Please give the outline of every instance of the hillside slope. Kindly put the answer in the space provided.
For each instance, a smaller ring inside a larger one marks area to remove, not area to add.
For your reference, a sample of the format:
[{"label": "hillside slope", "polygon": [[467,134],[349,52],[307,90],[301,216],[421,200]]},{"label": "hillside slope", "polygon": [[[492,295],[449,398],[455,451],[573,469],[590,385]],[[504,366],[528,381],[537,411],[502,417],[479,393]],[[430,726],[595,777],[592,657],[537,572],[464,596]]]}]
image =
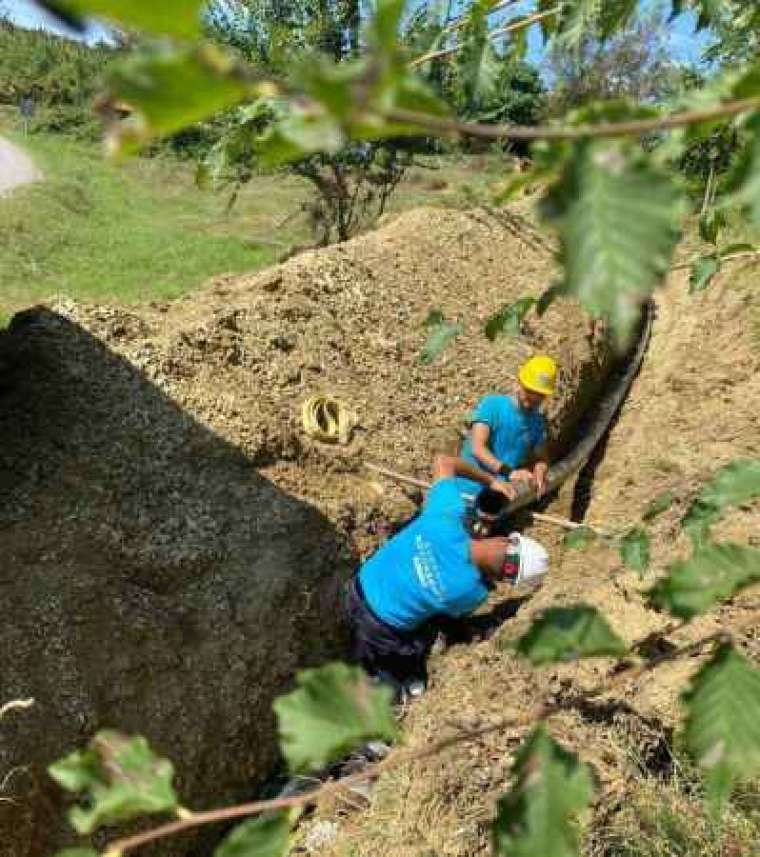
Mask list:
[{"label": "hillside slope", "polygon": [[[698,487],[729,460],[758,455],[760,392],[760,297],[752,278],[757,269],[747,264],[723,276],[709,292],[690,297],[684,277],[678,276],[658,296],[658,318],[645,364],[612,432],[595,474],[587,472],[574,493],[569,485],[552,509],[568,515],[574,505],[587,505],[586,520],[604,526],[625,528],[637,522],[649,501],[666,489],[674,492],[676,503],[651,524],[653,564],[643,578],[624,569],[616,550],[598,544],[582,552],[563,548],[556,532],[537,524],[532,533],[551,547],[552,571],[548,583],[506,623],[495,638],[472,646],[455,646],[436,659],[431,689],[404,719],[405,744],[415,749],[440,738],[451,727],[478,727],[513,713],[517,718],[543,700],[565,703],[563,711],[550,719],[553,735],[593,765],[601,787],[594,814],[587,822],[586,853],[619,857],[710,854],[749,857],[760,847],[760,800],[750,788],[745,799],[747,815],[728,814],[721,839],[709,825],[688,775],[672,752],[678,693],[701,661],[699,654],[664,664],[612,692],[585,699],[583,693],[603,681],[610,665],[600,660],[530,672],[500,645],[519,634],[542,608],[583,601],[599,607],[629,643],[666,630],[670,619],[645,607],[641,594],[669,563],[690,553],[679,523]],[[316,821],[330,820],[337,828],[305,824],[302,840],[309,851],[332,857],[431,857],[483,855],[489,852],[488,826],[498,797],[508,788],[511,759],[527,729],[517,727],[457,746],[440,757],[423,760],[383,775],[368,807],[358,810],[352,801],[324,806]],[[736,637],[757,658],[760,654],[757,592],[747,592],[713,613],[668,634],[660,646],[679,646],[719,630],[737,628]],[[735,509],[715,529],[716,538],[760,545],[760,502]],[[509,604],[509,592],[501,592],[495,603]]]}]

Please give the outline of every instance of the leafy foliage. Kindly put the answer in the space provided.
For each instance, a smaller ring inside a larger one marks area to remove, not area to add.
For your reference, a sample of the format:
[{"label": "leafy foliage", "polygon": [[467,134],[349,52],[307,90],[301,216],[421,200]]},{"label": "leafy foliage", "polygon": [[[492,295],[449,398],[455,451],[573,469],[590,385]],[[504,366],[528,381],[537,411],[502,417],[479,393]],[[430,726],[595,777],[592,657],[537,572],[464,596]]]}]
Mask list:
[{"label": "leafy foliage", "polygon": [[105,824],[128,820],[145,814],[172,811],[177,807],[178,801],[172,786],[173,766],[169,761],[154,754],[144,737],[129,737],[113,731],[103,731],[94,736],[87,750],[77,751],[50,766],[49,773],[63,789],[76,793],[85,792],[87,805],[73,807],[70,813],[71,824],[79,833],[86,834]]},{"label": "leafy foliage", "polygon": [[500,334],[505,334],[511,336],[519,336],[522,331],[522,323],[525,316],[536,303],[535,299],[531,297],[523,297],[513,303],[502,308],[487,321],[485,328],[485,333],[488,339],[492,341]]},{"label": "leafy foliage", "polygon": [[647,506],[642,516],[643,521],[651,521],[670,508],[675,500],[675,495],[671,490],[666,490],[653,499]]},{"label": "leafy foliage", "polygon": [[439,323],[433,326],[420,355],[420,359],[423,364],[429,364],[435,361],[440,354],[459,336],[464,332],[464,326],[458,322],[450,322],[442,319]]},{"label": "leafy foliage", "polygon": [[646,531],[640,528],[635,528],[620,539],[619,550],[622,561],[626,567],[639,573],[643,572],[649,567],[650,557],[650,540]]},{"label": "leafy foliage", "polygon": [[612,629],[596,608],[585,605],[578,606],[547,609],[534,621],[528,631],[513,644],[517,652],[536,666],[588,657],[621,656],[627,651],[626,645]]},{"label": "leafy foliage", "polygon": [[659,283],[668,269],[678,235],[677,227],[681,196],[671,177],[617,144],[581,142],[570,157],[559,182],[552,188],[544,206],[545,219],[557,226],[561,241],[561,258],[564,268],[563,293],[576,296],[592,316],[607,318],[621,346],[627,341],[639,316],[639,307]]},{"label": "leafy foliage", "polygon": [[214,851],[214,857],[280,857],[286,853],[288,848],[292,820],[291,813],[285,811],[251,818],[234,828]]},{"label": "leafy foliage", "polygon": [[721,264],[717,254],[710,254],[701,257],[695,260],[692,265],[689,278],[689,289],[690,293],[702,291],[708,288],[716,274],[721,270]]},{"label": "leafy foliage", "polygon": [[683,735],[686,747],[705,772],[708,794],[715,808],[719,809],[737,781],[760,777],[760,719],[756,716],[760,706],[760,672],[730,645],[723,645],[693,679],[690,689],[682,696],[688,712]]},{"label": "leafy foliage", "polygon": [[394,741],[397,735],[397,728],[390,705],[392,693],[387,687],[371,685],[366,675],[361,669],[334,662],[321,668],[302,671],[297,677],[298,689],[276,700],[273,706],[277,716],[282,751],[292,771],[318,770],[368,740],[378,738]]},{"label": "leafy foliage", "polygon": [[698,550],[692,558],[670,565],[667,575],[656,584],[648,593],[650,601],[656,606],[665,610],[682,619],[689,620],[695,616],[705,612],[716,604],[732,596],[744,588],[760,581],[760,550],[729,543],[708,545]]},{"label": "leafy foliage", "polygon": [[742,504],[760,496],[760,459],[736,460],[721,469],[700,493],[692,504],[683,522],[683,526],[695,544],[702,544],[708,536],[711,527],[730,506]]},{"label": "leafy foliage", "polygon": [[590,528],[580,526],[569,531],[563,536],[562,545],[569,549],[583,549],[596,539],[596,535]]},{"label": "leafy foliage", "polygon": [[499,801],[497,816],[493,828],[494,854],[504,857],[578,857],[578,834],[576,818],[589,804],[593,791],[593,782],[589,768],[555,742],[549,735],[544,726],[540,725],[532,733],[522,746],[516,758],[514,768],[517,784]]}]

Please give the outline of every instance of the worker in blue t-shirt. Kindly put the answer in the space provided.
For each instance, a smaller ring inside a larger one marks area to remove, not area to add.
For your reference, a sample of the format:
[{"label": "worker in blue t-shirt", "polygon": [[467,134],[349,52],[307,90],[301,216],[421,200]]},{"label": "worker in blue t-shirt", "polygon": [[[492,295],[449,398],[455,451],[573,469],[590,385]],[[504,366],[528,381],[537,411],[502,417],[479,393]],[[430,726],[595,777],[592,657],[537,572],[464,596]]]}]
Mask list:
[{"label": "worker in blue t-shirt", "polygon": [[[488,527],[495,523],[508,498],[507,484],[460,459],[438,455],[435,466],[435,483],[429,492],[420,515],[370,557],[346,586],[345,606],[352,633],[354,658],[372,675],[390,684],[399,696],[416,695],[424,690],[426,679],[426,660],[442,621],[459,619],[472,613],[486,600],[490,586],[500,580],[509,579],[514,583],[539,582],[548,567],[546,551],[534,541],[515,533],[507,537],[488,537]],[[464,502],[455,477],[466,477],[482,487],[473,510]]]},{"label": "worker in blue t-shirt", "polygon": [[[539,498],[547,488],[548,461],[545,420],[541,410],[543,403],[554,391],[557,373],[556,362],[548,356],[538,355],[525,362],[518,372],[519,387],[513,396],[496,394],[485,396],[478,404],[473,415],[470,431],[461,451],[462,458],[494,475],[513,482],[524,481],[534,487]],[[460,480],[460,487],[465,495],[477,493],[478,485],[468,480]]]}]

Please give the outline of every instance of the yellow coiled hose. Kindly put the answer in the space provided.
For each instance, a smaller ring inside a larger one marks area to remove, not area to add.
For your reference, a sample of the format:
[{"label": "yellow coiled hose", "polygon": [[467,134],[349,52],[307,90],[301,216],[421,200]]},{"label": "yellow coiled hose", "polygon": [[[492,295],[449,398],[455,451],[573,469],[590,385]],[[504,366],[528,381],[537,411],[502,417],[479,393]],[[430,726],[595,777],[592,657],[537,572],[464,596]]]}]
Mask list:
[{"label": "yellow coiled hose", "polygon": [[357,422],[357,415],[344,402],[330,395],[322,394],[308,397],[302,405],[302,422],[305,433],[311,438],[328,443],[339,443],[345,446],[350,441],[351,433]]}]

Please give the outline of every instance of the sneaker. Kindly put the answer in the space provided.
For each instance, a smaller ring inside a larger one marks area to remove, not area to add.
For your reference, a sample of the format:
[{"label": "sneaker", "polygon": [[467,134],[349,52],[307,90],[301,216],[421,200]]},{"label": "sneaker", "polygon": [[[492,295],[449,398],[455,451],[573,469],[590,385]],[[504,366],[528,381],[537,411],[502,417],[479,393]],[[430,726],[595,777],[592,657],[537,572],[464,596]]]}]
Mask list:
[{"label": "sneaker", "polygon": [[420,698],[426,692],[426,685],[423,679],[412,679],[404,684],[403,693],[407,699],[412,700]]}]

